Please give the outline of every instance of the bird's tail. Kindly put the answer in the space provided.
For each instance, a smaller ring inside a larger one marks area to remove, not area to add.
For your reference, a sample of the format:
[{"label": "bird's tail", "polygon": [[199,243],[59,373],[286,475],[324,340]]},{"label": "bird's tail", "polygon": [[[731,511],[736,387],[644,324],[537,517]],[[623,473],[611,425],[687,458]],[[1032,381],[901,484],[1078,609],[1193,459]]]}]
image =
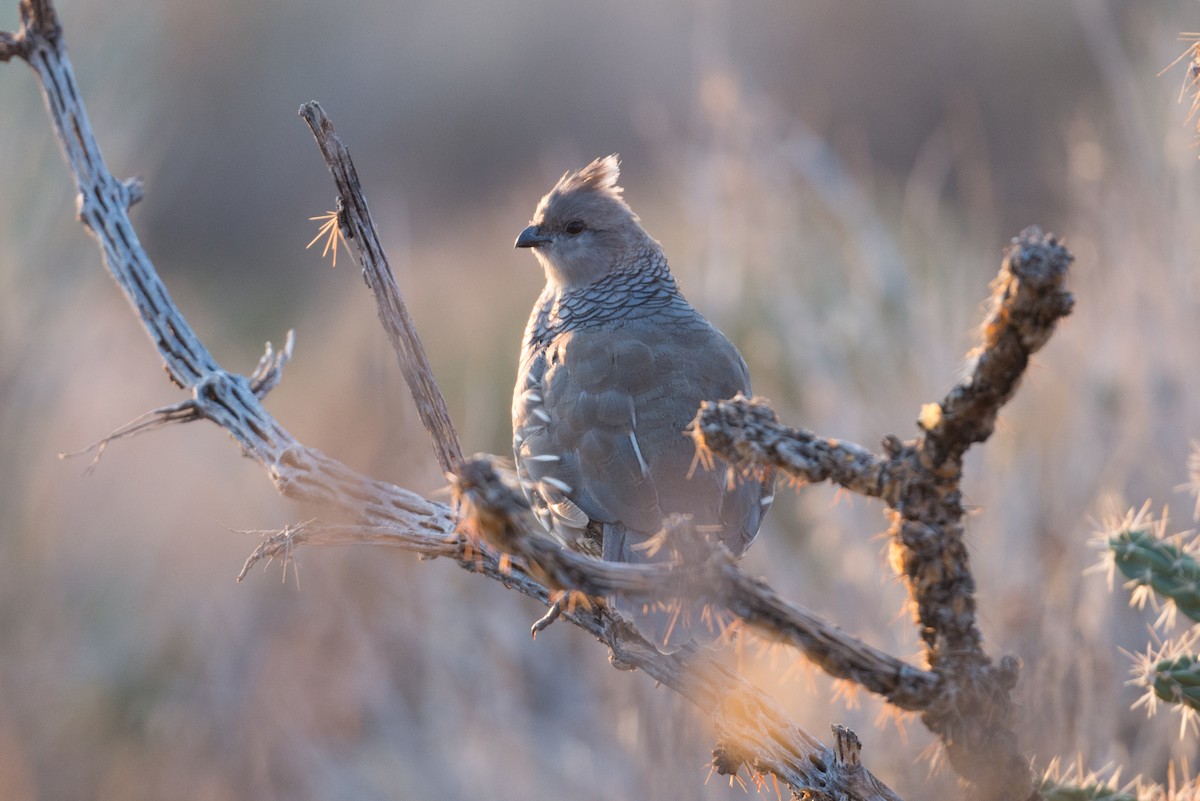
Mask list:
[{"label": "bird's tail", "polygon": [[[709,644],[722,634],[716,614],[697,598],[675,598],[665,596],[657,602],[616,596],[608,599],[609,605],[636,627],[638,631],[662,653],[674,653],[689,643]],[[604,524],[602,557],[607,561],[631,564],[649,564],[670,562],[674,557],[669,548],[655,548],[654,536],[635,531],[619,524]]]}]

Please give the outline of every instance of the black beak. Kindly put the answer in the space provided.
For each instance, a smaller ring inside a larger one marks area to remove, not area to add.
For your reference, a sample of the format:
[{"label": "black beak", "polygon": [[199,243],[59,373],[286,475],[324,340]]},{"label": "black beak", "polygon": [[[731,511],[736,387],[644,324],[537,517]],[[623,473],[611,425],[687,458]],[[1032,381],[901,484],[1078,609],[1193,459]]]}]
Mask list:
[{"label": "black beak", "polygon": [[536,225],[530,225],[521,232],[515,242],[514,248],[533,248],[546,243],[550,242],[550,237],[543,235]]}]

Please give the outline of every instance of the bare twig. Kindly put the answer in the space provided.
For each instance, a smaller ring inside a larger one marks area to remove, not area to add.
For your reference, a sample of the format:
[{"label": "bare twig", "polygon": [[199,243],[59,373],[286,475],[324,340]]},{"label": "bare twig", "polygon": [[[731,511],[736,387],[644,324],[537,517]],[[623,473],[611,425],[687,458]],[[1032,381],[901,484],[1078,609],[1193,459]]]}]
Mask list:
[{"label": "bare twig", "polygon": [[241,583],[259,561],[279,558],[287,562],[297,547],[342,546],[356,544],[387,545],[417,553],[426,558],[447,557],[462,558],[464,549],[461,539],[456,537],[437,537],[425,532],[418,532],[392,527],[345,524],[327,524],[310,520],[269,534],[247,559],[236,578]]},{"label": "bare twig", "polygon": [[[117,440],[150,432],[171,424],[191,422],[205,416],[204,406],[198,400],[206,384],[203,380],[197,384],[195,393],[198,397],[150,410],[114,430],[104,437],[81,450],[58,455],[62,459],[93,453],[93,458],[84,472],[90,472],[95,469],[108,445]],[[261,400],[282,379],[282,370],[291,357],[294,345],[294,332],[289,330],[284,348],[276,353],[270,342],[266,343],[265,351],[256,368],[249,378],[249,390]]]},{"label": "bare twig", "polygon": [[412,320],[402,299],[386,254],[381,244],[354,166],[347,149],[335,132],[331,121],[317,102],[311,101],[301,106],[299,113],[311,130],[334,179],[338,193],[339,220],[346,239],[354,242],[366,281],[376,299],[380,318],[396,353],[399,365],[412,394],[421,420],[430,435],[439,464],[444,472],[452,472],[462,460],[462,452],[457,435]]}]

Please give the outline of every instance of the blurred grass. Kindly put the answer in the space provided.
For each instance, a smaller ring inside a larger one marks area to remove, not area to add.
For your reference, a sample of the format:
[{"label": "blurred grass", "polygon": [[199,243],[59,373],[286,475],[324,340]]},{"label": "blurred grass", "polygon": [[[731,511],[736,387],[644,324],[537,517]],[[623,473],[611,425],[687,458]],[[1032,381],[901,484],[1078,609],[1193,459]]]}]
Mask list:
[{"label": "blurred grass", "polygon": [[[621,151],[628,198],[665,247],[687,295],[740,343],[757,384],[790,422],[873,446],[886,432],[909,436],[919,404],[941,395],[956,377],[1005,241],[1033,221],[1063,235],[1076,254],[1077,311],[1035,363],[996,435],[968,463],[971,543],[989,649],[1023,658],[1022,731],[1029,753],[1164,777],[1168,756],[1196,753],[1196,742],[1130,711],[1123,649],[1144,643],[1146,619],[1081,570],[1097,558],[1086,542],[1107,504],[1169,502],[1182,526],[1191,505],[1180,493],[1189,438],[1200,436],[1198,167],[1173,75],[1154,77],[1181,49],[1176,32],[1196,29],[1194,4],[910,3],[892,10],[826,0],[786,8],[706,2],[487,5],[168,2],[147,7],[120,1],[60,4],[69,45],[104,150],[116,174],[142,173],[149,191],[133,217],[179,304],[227,368],[250,370],[264,342],[297,328],[297,355],[268,406],[300,439],[379,477],[434,493],[441,480],[358,275],[302,249],[332,190],[295,107],[319,98],[351,147],[467,450],[508,451],[508,401],[520,331],[541,282],[534,263],[510,243],[556,176],[598,154]],[[57,460],[146,409],[179,399],[74,217],[70,186],[29,73],[14,63],[0,73],[0,415],[0,798],[580,798],[741,797],[716,779],[701,788],[710,740],[691,709],[641,676],[613,672],[600,646],[561,626],[529,642],[537,607],[448,566],[365,548],[300,553],[299,585],[272,569],[239,586],[231,580],[256,540],[233,529],[272,528],[319,513],[278,499],[265,476],[210,425],[170,430],[111,446],[95,474],[81,477],[82,460]],[[880,510],[818,486],[781,499],[745,564],[794,598],[877,644],[909,656],[918,648],[885,560]],[[745,664],[817,736],[843,721],[863,737],[867,764],[906,797],[937,797],[954,783],[914,758],[930,741],[916,721],[899,737],[873,699],[829,703],[830,682],[802,671],[779,678],[793,657],[745,650]],[[0,26],[13,28],[16,10],[1,7]]]}]

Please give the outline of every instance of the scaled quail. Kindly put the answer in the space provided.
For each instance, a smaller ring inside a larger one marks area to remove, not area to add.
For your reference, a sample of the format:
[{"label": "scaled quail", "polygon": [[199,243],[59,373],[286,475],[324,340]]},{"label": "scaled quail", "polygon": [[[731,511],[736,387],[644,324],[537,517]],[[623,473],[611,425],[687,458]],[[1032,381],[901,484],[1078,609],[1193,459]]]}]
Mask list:
[{"label": "scaled quail", "polygon": [[[564,176],[539,203],[530,225],[521,232],[514,246],[532,249],[545,272],[546,284],[533,309],[524,334],[512,407],[515,458],[522,487],[543,524],[567,546],[614,562],[643,563],[669,557],[644,546],[671,513],[689,513],[696,529],[716,532],[735,557],[745,552],[772,500],[773,476],[762,480],[730,474],[719,461],[712,472],[694,465],[695,447],[684,432],[702,402],[752,394],[746,364],[734,345],[680,294],[659,243],[649,236],[622,196],[617,157],[611,154]],[[671,610],[616,598],[609,602],[665,653],[713,636],[693,609]]]}]

